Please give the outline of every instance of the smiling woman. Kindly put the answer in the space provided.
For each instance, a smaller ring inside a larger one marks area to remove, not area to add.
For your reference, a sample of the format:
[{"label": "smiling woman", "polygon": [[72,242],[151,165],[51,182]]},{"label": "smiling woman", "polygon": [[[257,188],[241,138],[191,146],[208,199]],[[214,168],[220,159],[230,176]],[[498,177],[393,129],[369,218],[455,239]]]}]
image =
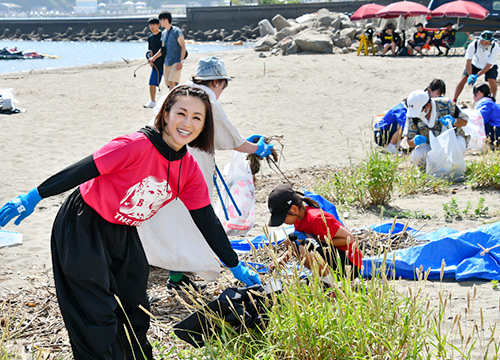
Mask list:
[{"label": "smiling woman", "polygon": [[[202,173],[194,158],[187,150],[187,144],[204,151],[213,151],[213,120],[209,97],[203,90],[185,86],[173,88],[167,97],[164,107],[157,118],[157,127],[146,127],[134,133],[116,138],[86,158],[54,175],[37,187],[9,202],[0,209],[0,228],[13,219],[17,225],[35,210],[36,205],[44,198],[55,195],[79,186],[63,203],[54,222],[51,239],[51,245],[54,276],[59,305],[68,331],[75,359],[112,358],[152,358],[152,349],[146,337],[149,326],[149,317],[139,306],[149,309],[146,289],[149,271],[149,265],[136,227],[152,217],[164,206],[176,199],[184,203],[197,227],[212,250],[230,269],[237,279],[248,285],[261,284],[258,275],[241,264],[211,206],[207,187]],[[126,337],[132,330],[136,340],[131,350]],[[117,297],[126,315],[116,312]]]},{"label": "smiling woman", "polygon": [[177,151],[187,144],[193,147],[196,147],[203,151],[213,153],[213,131],[212,109],[208,95],[202,90],[185,86],[178,86],[174,96],[168,96],[156,118],[155,125],[162,135],[163,140],[172,148]]}]

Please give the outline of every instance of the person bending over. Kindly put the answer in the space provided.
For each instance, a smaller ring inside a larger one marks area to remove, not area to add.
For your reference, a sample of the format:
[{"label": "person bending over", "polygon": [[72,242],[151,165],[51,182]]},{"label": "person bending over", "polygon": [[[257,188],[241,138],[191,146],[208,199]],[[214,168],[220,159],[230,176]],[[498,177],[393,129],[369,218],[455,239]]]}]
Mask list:
[{"label": "person bending over", "polygon": [[429,135],[432,132],[435,137],[450,128],[455,128],[458,145],[465,154],[468,137],[461,128],[467,124],[468,117],[452,100],[445,98],[440,98],[432,99],[428,91],[418,90],[409,94],[407,101],[408,110],[407,113],[407,118],[403,135],[407,138],[409,146],[414,149],[411,155],[412,162],[421,168],[425,168],[427,155],[430,150]]},{"label": "person bending over", "polygon": [[488,83],[484,83],[475,86],[473,89],[473,98],[475,102],[475,110],[479,111],[484,121],[485,133],[490,143],[495,150],[498,148],[500,135],[500,105],[497,104],[495,99],[492,95]]},{"label": "person bending over", "polygon": [[331,286],[333,278],[327,267],[345,274],[347,273],[347,266],[351,267],[350,272],[353,277],[358,276],[362,265],[362,253],[356,248],[353,235],[331,214],[320,209],[318,203],[313,200],[294,190],[290,184],[279,184],[268,196],[268,207],[271,214],[269,226],[275,227],[283,224],[294,225],[296,231],[285,240],[287,251],[283,257],[279,259],[279,263],[285,264],[293,254],[300,261],[304,261],[304,264],[308,269],[312,269],[317,258],[314,253],[318,254],[321,259],[319,265],[322,281]]}]

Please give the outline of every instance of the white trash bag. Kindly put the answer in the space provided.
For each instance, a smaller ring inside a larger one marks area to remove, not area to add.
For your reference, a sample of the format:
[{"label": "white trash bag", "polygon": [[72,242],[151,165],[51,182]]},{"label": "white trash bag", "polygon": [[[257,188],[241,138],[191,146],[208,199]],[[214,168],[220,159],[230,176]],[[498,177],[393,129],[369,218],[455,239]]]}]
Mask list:
[{"label": "white trash bag", "polygon": [[429,138],[431,150],[427,153],[426,164],[426,173],[432,176],[442,178],[447,178],[454,181],[462,180],[465,173],[465,162],[464,155],[458,143],[454,129],[448,129],[436,137],[432,132],[429,132]]},{"label": "white trash bag", "polygon": [[470,136],[470,140],[467,147],[468,148],[474,151],[482,151],[484,147],[486,137],[484,124],[484,120],[482,116],[479,111],[471,109],[462,109],[468,115],[469,119],[467,125],[463,127],[463,129],[466,135]]},{"label": "white trash bag", "polygon": [[5,111],[7,111],[15,109],[15,103],[17,102],[13,94],[13,88],[2,88],[4,89],[0,89],[0,110]]},{"label": "white trash bag", "polygon": [[[250,170],[248,161],[244,153],[233,151],[231,163],[223,169],[225,174],[224,179],[241,214],[239,215],[220,178],[217,176],[217,185],[220,191],[221,195],[217,200],[215,207],[215,211],[224,228],[229,236],[243,235],[250,231],[254,225],[255,209],[255,201],[253,177]],[[227,209],[225,212],[223,206]]]}]

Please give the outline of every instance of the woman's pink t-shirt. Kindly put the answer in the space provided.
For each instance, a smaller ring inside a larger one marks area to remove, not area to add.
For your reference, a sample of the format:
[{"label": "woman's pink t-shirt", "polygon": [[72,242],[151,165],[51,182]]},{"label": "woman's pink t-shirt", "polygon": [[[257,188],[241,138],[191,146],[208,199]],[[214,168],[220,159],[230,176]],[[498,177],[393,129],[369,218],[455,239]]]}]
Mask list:
[{"label": "woman's pink t-shirt", "polygon": [[116,138],[93,154],[93,158],[101,175],[80,185],[80,191],[84,201],[106,220],[112,223],[134,226],[138,226],[144,221],[150,218],[162,207],[177,197],[184,203],[188,210],[194,210],[210,205],[207,186],[200,169],[191,154],[187,152],[181,160],[169,161],[158,151],[147,137],[141,131]]}]

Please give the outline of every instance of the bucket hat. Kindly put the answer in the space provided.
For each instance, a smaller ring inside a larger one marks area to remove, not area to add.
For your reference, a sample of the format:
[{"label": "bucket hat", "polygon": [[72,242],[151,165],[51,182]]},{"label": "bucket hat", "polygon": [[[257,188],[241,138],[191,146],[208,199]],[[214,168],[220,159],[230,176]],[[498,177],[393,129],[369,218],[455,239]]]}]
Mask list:
[{"label": "bucket hat", "polygon": [[232,80],[227,74],[225,65],[223,60],[214,56],[210,56],[199,59],[198,65],[194,79],[199,80],[213,80],[224,79],[229,81]]}]

